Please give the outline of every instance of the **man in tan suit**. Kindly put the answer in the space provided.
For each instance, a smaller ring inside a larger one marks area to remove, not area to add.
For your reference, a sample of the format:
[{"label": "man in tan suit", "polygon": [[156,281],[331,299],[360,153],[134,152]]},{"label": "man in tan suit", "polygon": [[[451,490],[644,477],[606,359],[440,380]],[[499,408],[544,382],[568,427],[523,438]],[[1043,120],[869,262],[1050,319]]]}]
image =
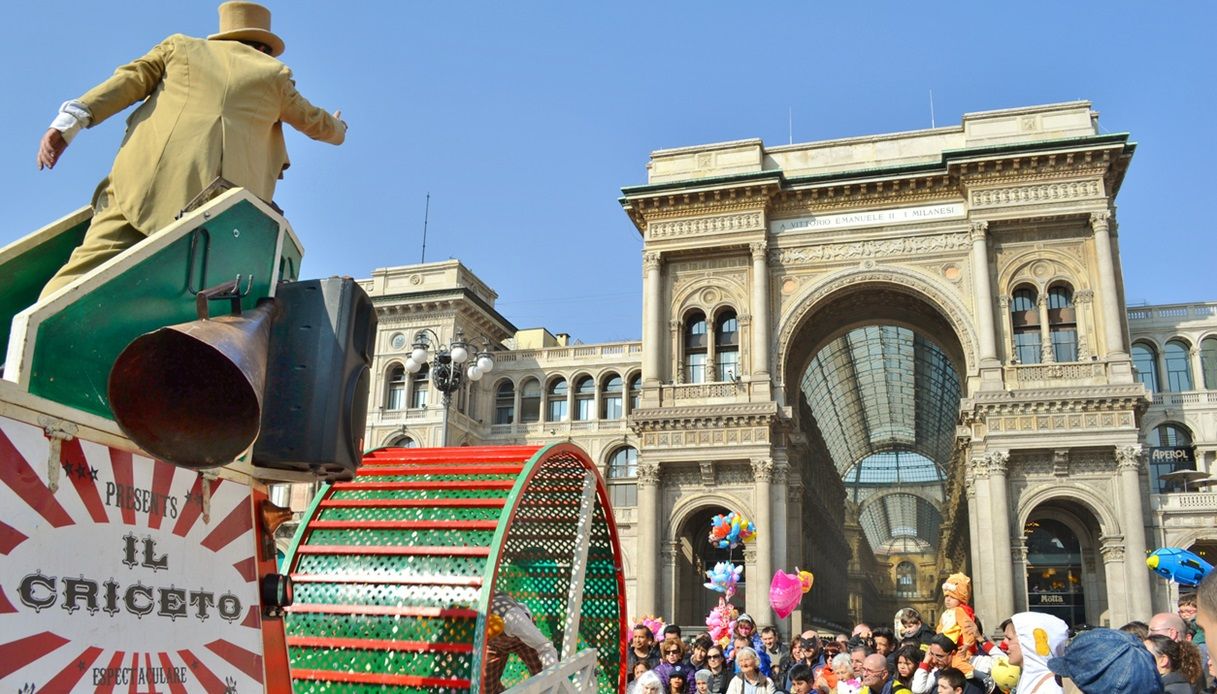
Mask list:
[{"label": "man in tan suit", "polygon": [[296,90],[290,69],[275,58],[284,51],[284,42],[270,31],[270,12],[253,2],[226,2],[219,7],[221,32],[204,40],[175,33],[142,57],[117,69],[114,75],[76,100],[66,102],[42,139],[37,158],[39,168],[52,168],[80,127],[92,127],[141,99],[144,103],[129,117],[126,133],[83,243],[41,292],[44,298],[170,223],[188,203],[218,177],[243,187],[265,200],[272,200],[276,181],[289,164],[281,126],[285,122],[313,139],[341,145],[347,129],[338,112],[332,115],[312,105]]}]

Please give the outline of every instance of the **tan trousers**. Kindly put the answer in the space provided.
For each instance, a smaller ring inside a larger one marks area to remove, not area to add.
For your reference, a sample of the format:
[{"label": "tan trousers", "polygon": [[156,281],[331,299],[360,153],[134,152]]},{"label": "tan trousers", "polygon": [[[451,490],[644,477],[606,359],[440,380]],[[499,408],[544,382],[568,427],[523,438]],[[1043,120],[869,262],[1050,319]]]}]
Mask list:
[{"label": "tan trousers", "polygon": [[105,206],[96,210],[82,242],[72,253],[65,265],[50,279],[41,292],[39,300],[43,300],[56,291],[93,270],[120,253],[143,240],[146,236],[133,227],[122,214],[114,199],[112,187],[107,186],[99,201]]}]

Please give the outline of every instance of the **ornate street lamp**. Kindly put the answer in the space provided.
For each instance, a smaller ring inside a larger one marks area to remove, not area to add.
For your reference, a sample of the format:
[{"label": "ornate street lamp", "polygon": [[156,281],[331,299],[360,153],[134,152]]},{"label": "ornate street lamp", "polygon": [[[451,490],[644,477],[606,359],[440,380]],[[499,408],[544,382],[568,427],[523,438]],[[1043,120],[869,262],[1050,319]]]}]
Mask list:
[{"label": "ornate street lamp", "polygon": [[[431,370],[431,378],[435,386],[443,395],[442,446],[448,446],[448,419],[452,394],[464,386],[466,380],[473,382],[479,381],[483,375],[492,371],[494,367],[489,340],[482,337],[483,347],[477,354],[473,364],[464,366],[470,357],[470,345],[464,341],[463,330],[457,329],[453,341],[448,345],[441,344],[438,335],[430,329],[424,329],[416,333],[413,351],[405,363],[405,369],[412,374],[417,373],[428,361],[429,351],[434,350],[434,364]],[[427,335],[434,339],[434,347]]]}]

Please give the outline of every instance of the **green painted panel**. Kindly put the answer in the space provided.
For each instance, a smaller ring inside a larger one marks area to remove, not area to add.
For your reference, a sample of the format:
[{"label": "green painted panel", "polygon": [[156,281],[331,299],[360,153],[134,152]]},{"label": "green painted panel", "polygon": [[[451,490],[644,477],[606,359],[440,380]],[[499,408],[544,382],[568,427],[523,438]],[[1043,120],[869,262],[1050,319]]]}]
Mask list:
[{"label": "green painted panel", "polygon": [[0,289],[0,361],[7,352],[12,319],[15,315],[33,304],[48,280],[64,265],[74,248],[80,244],[89,225],[89,218],[45,240],[23,253],[0,264],[0,277],[4,278],[3,285]]},{"label": "green painted panel", "polygon": [[[38,329],[30,383],[31,393],[111,419],[107,393],[108,374],[119,353],[138,336],[165,326],[195,320],[194,298],[187,289],[189,252],[192,234],[187,234],[166,247],[150,255],[48,318]],[[253,288],[242,303],[244,309],[253,309],[258,298],[267,296],[272,273],[278,261],[275,257],[279,224],[248,201],[243,201],[199,224],[211,234],[205,280],[195,282],[195,287],[217,285],[238,276],[254,278]],[[211,309],[217,316],[227,312],[227,303],[214,302]],[[218,406],[222,403],[200,403],[200,406]]]}]

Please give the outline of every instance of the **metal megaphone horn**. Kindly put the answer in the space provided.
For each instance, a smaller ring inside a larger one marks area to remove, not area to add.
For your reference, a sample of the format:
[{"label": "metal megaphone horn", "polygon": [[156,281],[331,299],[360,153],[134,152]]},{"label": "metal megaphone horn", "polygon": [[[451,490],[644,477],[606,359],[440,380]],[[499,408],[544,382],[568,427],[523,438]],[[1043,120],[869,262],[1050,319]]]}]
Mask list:
[{"label": "metal megaphone horn", "polygon": [[[270,329],[276,310],[274,300],[263,300],[253,311],[241,314],[238,280],[199,293],[196,297],[199,319],[149,332],[133,340],[118,357],[109,375],[108,392],[111,409],[120,428],[135,444],[154,457],[185,468],[198,469],[226,465],[248,450],[259,435],[265,382]],[[208,318],[208,299],[232,299],[233,315]]]}]

